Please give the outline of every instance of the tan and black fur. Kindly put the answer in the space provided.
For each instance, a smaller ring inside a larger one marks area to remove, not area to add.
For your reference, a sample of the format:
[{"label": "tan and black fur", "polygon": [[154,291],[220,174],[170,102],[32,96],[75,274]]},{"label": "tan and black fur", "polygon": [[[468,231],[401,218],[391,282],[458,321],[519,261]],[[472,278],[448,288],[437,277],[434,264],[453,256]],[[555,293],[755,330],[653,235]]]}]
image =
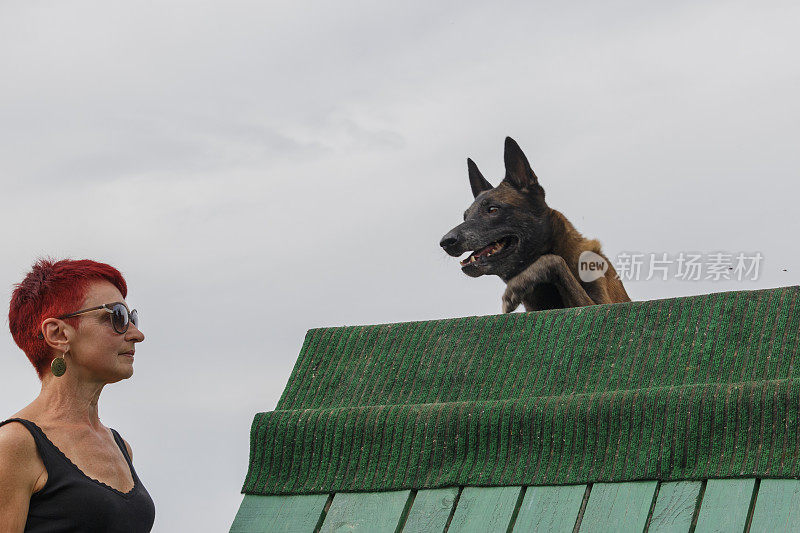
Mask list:
[{"label": "tan and black fur", "polygon": [[[503,299],[503,312],[511,312],[521,304],[529,311],[631,301],[610,262],[602,253],[599,241],[584,238],[563,214],[546,205],[544,191],[523,152],[514,140],[507,136],[504,153],[506,176],[497,187],[493,187],[482,175],[472,160],[468,159],[469,180],[475,200],[464,214],[464,222],[454,228],[441,239],[440,245],[450,256],[458,256],[468,251],[474,251],[462,263],[462,271],[473,277],[489,274],[500,276],[507,284]],[[583,251],[591,251],[603,257],[608,265],[605,275],[594,281],[584,282],[579,278],[578,259]]]}]

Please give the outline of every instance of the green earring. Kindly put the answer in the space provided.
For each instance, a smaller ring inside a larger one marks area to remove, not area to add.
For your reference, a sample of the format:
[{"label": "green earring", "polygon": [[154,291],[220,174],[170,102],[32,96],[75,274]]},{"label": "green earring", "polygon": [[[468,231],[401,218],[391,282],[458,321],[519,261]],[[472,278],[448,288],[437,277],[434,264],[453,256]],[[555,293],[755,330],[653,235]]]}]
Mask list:
[{"label": "green earring", "polygon": [[[66,362],[64,356],[55,357],[51,363],[51,371],[54,376],[59,377],[64,375],[66,371],[67,367]],[[67,351],[63,353],[66,355]]]}]

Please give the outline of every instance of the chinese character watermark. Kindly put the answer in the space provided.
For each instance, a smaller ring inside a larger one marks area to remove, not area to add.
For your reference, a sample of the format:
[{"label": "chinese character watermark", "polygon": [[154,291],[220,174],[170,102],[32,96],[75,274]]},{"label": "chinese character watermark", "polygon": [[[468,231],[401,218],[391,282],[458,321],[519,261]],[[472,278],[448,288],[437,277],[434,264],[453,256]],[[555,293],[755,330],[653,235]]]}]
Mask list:
[{"label": "chinese character watermark", "polygon": [[[747,253],[743,252],[733,253],[719,251],[710,253],[682,252],[677,254],[626,252],[620,253],[612,263],[619,278],[624,281],[650,280],[655,279],[664,281],[671,279],[686,281],[720,281],[724,280],[753,281],[758,279],[763,256],[760,252]],[[582,267],[578,265],[582,281],[593,281],[603,274],[597,275],[590,280],[584,279]],[[586,272],[598,272],[590,269],[591,261],[597,258],[587,258]],[[601,260],[602,257],[592,254]]]}]

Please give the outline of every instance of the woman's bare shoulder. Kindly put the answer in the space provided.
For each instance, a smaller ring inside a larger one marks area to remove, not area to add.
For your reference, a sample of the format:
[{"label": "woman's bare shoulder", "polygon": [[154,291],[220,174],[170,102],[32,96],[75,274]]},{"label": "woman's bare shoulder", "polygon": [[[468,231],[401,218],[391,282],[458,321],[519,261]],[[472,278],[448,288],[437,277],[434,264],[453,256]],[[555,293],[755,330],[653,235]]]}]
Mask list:
[{"label": "woman's bare shoulder", "polygon": [[8,422],[0,427],[0,531],[22,531],[25,523],[31,497],[33,493],[42,487],[47,478],[46,470],[38,454],[34,438],[20,422]]},{"label": "woman's bare shoulder", "polygon": [[132,462],[133,456],[132,449],[130,445],[126,439],[122,437],[122,435],[117,432],[125,447],[128,455]]},{"label": "woman's bare shoulder", "polygon": [[29,430],[20,422],[16,421],[9,421],[0,427],[0,453],[5,452],[10,452],[14,451],[19,452],[28,449],[36,452],[35,441]]},{"label": "woman's bare shoulder", "polygon": [[18,422],[9,422],[0,427],[0,479],[6,480],[10,477],[21,477],[28,481],[33,486],[40,475],[44,466],[38,454],[36,443],[33,436],[23,424]]},{"label": "woman's bare shoulder", "polygon": [[132,449],[129,443],[124,439],[123,438],[123,442],[125,445],[130,459],[133,461],[133,454]]},{"label": "woman's bare shoulder", "polygon": [[15,421],[10,421],[0,427],[0,461],[14,457],[17,460],[27,458],[38,458],[38,453],[35,440],[33,436],[30,432],[21,422]]}]

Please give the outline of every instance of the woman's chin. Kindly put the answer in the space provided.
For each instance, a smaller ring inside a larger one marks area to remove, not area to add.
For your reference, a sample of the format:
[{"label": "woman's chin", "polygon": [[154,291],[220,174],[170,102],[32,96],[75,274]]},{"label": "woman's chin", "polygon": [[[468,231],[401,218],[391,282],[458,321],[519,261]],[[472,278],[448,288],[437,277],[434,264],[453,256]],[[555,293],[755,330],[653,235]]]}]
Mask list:
[{"label": "woman's chin", "polygon": [[131,363],[126,370],[128,371],[124,373],[124,377],[121,379],[127,379],[133,376],[134,372],[133,364]]},{"label": "woman's chin", "polygon": [[129,378],[133,376],[134,372],[133,363],[128,361],[127,363],[121,364],[116,367],[111,374],[107,377],[106,381],[109,383],[115,383]]},{"label": "woman's chin", "polygon": [[126,368],[130,373],[125,377],[131,377],[133,373],[134,356],[130,355],[122,354],[120,356],[122,360],[124,368]]}]

